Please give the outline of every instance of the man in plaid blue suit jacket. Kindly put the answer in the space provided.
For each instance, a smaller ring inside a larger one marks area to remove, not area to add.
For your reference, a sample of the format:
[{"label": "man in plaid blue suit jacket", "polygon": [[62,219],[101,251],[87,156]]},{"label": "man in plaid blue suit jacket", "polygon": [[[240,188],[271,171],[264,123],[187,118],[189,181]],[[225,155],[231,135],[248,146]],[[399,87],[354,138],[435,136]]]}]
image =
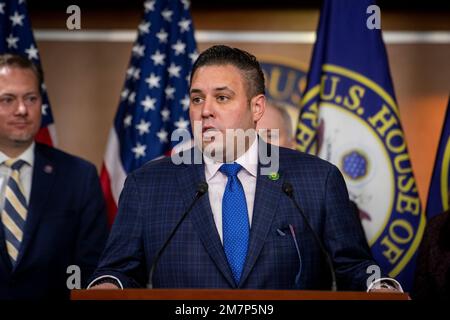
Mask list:
[{"label": "man in plaid blue suit jacket", "polygon": [[[336,272],[338,288],[344,290],[366,290],[367,268],[375,264],[368,250],[356,216],[352,211],[343,177],[335,166],[316,157],[281,147],[273,160],[280,166],[274,175],[261,174],[264,167],[259,156],[253,191],[250,230],[247,254],[240,279],[235,281],[222,244],[222,232],[214,214],[218,205],[215,201],[214,186],[206,177],[206,163],[176,163],[173,157],[150,162],[128,176],[119,202],[119,211],[113,226],[109,240],[91,284],[96,288],[131,287],[144,287],[149,281],[149,273],[153,259],[194,197],[199,183],[207,179],[210,191],[198,200],[163,252],[152,279],[153,286],[163,288],[330,289],[330,271],[322,253],[293,202],[283,191],[283,184],[287,182],[291,184],[296,199],[330,255]],[[195,136],[201,140],[200,147],[188,151],[204,150],[214,145],[223,151],[224,163],[232,150],[232,162],[240,155],[234,138],[225,141],[223,145],[219,143],[220,134],[225,134],[226,129],[253,129],[265,110],[264,77],[255,57],[241,50],[224,46],[214,46],[201,54],[193,68],[190,92],[190,115]],[[248,145],[258,144],[258,151],[269,147],[254,134],[243,150],[244,155],[249,151]],[[196,133],[196,120],[201,126],[197,137]]]}]

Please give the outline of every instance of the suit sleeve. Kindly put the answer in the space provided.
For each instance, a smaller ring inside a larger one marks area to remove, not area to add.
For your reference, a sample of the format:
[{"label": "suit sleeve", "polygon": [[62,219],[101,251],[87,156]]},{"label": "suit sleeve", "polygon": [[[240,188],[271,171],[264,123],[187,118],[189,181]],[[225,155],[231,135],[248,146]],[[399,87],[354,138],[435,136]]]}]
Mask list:
[{"label": "suit sleeve", "polygon": [[116,217],[109,237],[98,267],[91,279],[91,281],[99,277],[108,275],[116,278],[120,281],[124,288],[131,287],[144,287],[147,280],[146,269],[144,260],[145,256],[143,251],[142,236],[143,217],[140,208],[139,193],[137,185],[132,173],[127,178],[122,192],[120,196],[118,212]]},{"label": "suit sleeve", "polygon": [[106,209],[96,169],[93,165],[89,165],[87,172],[87,177],[84,181],[82,203],[80,207],[80,218],[75,253],[75,260],[77,265],[81,267],[82,282],[82,286],[85,287],[88,279],[94,271],[105,245],[108,233]]},{"label": "suit sleeve", "polygon": [[371,256],[366,244],[366,241],[357,217],[351,207],[347,190],[344,179],[338,169],[333,165],[328,174],[326,183],[325,200],[325,206],[326,218],[323,239],[332,259],[336,274],[338,290],[367,290],[366,280],[371,274],[366,273],[367,268],[371,265],[376,265]]}]

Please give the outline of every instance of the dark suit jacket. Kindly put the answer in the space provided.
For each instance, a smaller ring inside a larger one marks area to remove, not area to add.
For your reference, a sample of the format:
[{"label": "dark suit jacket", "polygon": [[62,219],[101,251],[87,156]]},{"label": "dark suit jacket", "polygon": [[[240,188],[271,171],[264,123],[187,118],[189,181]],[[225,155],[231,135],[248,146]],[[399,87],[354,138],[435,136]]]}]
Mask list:
[{"label": "dark suit jacket", "polygon": [[58,150],[36,143],[35,154],[35,160],[33,172],[28,214],[25,227],[24,236],[16,265],[13,269],[6,250],[3,225],[0,229],[0,299],[19,299],[68,298],[68,290],[65,282],[69,276],[66,272],[68,265],[78,265],[81,269],[82,283],[92,274],[107,238],[107,228],[105,206],[96,169],[92,164]]},{"label": "dark suit jacket", "polygon": [[[339,289],[366,290],[366,268],[374,263],[365,249],[363,236],[359,231],[357,218],[350,208],[346,186],[338,169],[329,163],[318,158],[280,147],[279,180],[272,180],[258,173],[248,253],[240,283],[234,282],[212,215],[208,194],[200,198],[163,253],[153,277],[153,287],[172,288],[247,288],[270,289],[330,289],[329,271],[321,253],[305,223],[291,201],[282,191],[282,183],[287,180],[293,185],[295,196],[330,253],[335,265]],[[141,287],[146,285],[150,266],[155,255],[181,215],[192,201],[199,181],[205,181],[204,164],[173,164],[170,157],[149,163],[128,176],[119,203],[119,211],[98,268],[92,278],[108,274],[118,278],[125,287]],[[294,225],[300,249],[300,259],[289,231],[289,224]]]},{"label": "dark suit jacket", "polygon": [[419,249],[414,285],[412,295],[412,299],[443,299],[450,300],[450,210],[433,217],[428,223]]}]

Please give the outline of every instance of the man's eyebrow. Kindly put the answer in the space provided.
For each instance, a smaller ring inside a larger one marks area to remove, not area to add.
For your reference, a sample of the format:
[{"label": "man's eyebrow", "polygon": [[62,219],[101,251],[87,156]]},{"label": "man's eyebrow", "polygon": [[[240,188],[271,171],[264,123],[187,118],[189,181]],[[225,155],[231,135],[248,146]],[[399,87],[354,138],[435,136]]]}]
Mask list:
[{"label": "man's eyebrow", "polygon": [[193,89],[190,90],[191,95],[193,93],[202,93],[202,90],[193,88]]},{"label": "man's eyebrow", "polygon": [[[224,87],[220,87],[214,88],[214,91],[229,91],[233,93],[235,92],[230,88],[226,86],[222,86]],[[190,91],[191,94],[196,93],[202,93],[204,92],[200,89],[192,88]]]},{"label": "man's eyebrow", "polygon": [[233,90],[226,86],[222,86],[224,87],[218,87],[213,90],[218,91],[225,91],[225,90],[229,91],[234,92]]},{"label": "man's eyebrow", "polygon": [[[222,86],[224,87],[220,87],[214,88],[214,91],[229,91],[234,94],[234,91],[230,88],[226,86]],[[191,94],[198,93],[202,93],[204,92],[200,89],[193,88],[188,92]]]}]

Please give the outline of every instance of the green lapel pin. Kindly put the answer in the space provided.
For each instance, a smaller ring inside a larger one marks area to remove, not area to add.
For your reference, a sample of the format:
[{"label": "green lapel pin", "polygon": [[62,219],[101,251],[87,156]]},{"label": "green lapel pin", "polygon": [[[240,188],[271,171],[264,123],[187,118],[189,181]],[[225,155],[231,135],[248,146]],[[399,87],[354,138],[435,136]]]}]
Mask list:
[{"label": "green lapel pin", "polygon": [[279,173],[277,172],[273,172],[269,174],[268,177],[270,180],[275,181],[279,179],[280,177]]}]

